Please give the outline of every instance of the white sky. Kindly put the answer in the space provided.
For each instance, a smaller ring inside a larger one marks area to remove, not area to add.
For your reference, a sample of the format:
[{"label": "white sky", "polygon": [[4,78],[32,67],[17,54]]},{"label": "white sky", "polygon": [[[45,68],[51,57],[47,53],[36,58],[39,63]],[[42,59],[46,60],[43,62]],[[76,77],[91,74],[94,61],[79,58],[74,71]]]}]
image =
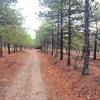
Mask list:
[{"label": "white sky", "polygon": [[40,23],[40,22],[37,18],[36,12],[37,14],[40,9],[39,5],[39,1],[37,0],[18,0],[18,2],[16,6],[17,6],[17,9],[21,9],[22,7],[22,10],[20,11],[25,18],[24,28],[25,27],[26,27],[29,34],[31,34],[31,35],[34,39],[35,35],[35,30],[39,27]]}]

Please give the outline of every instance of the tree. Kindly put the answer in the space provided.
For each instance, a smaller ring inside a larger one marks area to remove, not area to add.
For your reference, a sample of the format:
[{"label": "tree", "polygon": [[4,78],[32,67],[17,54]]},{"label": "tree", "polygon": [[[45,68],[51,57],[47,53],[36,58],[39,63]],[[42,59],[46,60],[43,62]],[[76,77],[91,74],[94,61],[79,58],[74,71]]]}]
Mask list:
[{"label": "tree", "polygon": [[[47,46],[47,42],[45,42],[45,40],[49,33],[50,33],[51,36],[52,32],[52,26],[49,22],[45,21],[47,22],[43,22],[40,26],[38,30],[37,29],[36,34],[37,32],[36,37],[34,41],[35,42],[34,45],[36,47],[42,47],[43,48],[46,44]],[[52,43],[52,37],[49,38],[48,36],[49,41],[48,39],[48,42]]]},{"label": "tree", "polygon": [[2,37],[0,37],[0,56],[1,58],[3,54],[2,45]]},{"label": "tree", "polygon": [[8,5],[12,3],[16,3],[18,1],[16,0],[0,0],[0,5]]},{"label": "tree", "polygon": [[57,16],[58,17],[57,20],[57,31],[56,44],[56,52],[55,57],[59,56],[58,55],[59,43],[59,30],[60,26],[59,23],[60,17],[59,19],[60,15],[60,11],[58,11]]},{"label": "tree", "polygon": [[[82,72],[83,76],[84,75],[88,73],[89,60],[90,48],[93,49],[93,43],[90,45],[89,40],[93,42],[92,39],[93,41],[93,35],[92,35],[94,23],[92,23],[93,22],[95,18],[94,18],[96,14],[94,13],[97,13],[97,9],[93,9],[95,8],[95,0],[88,1],[90,0],[85,0],[85,6],[83,0],[42,0],[42,6],[47,8],[47,9],[44,13],[44,10],[41,15],[42,15],[42,19],[44,16],[44,21],[46,21],[48,20],[53,22],[53,26],[54,24],[56,26],[54,30],[53,31],[53,35],[48,31],[45,31],[45,32],[50,35],[45,35],[43,39],[44,41],[48,41],[47,36],[49,36],[49,38],[53,36],[53,40],[57,40],[53,42],[54,45],[56,44],[56,52],[55,57],[58,53],[58,48],[60,51],[60,58],[62,61],[63,57],[63,49],[65,49],[66,47],[67,55],[67,65],[70,65],[71,63],[71,53],[72,49],[76,50],[77,51],[81,51],[83,52],[84,64]],[[94,35],[95,39],[94,44],[94,56],[96,57],[97,48],[98,44],[97,46],[98,35],[96,34]],[[50,45],[52,42],[49,42]],[[85,17],[84,19],[84,15],[85,13]],[[54,47],[52,50],[52,52],[54,48],[55,49]],[[90,22],[91,23],[91,27],[90,24]],[[83,24],[84,21],[84,26]],[[83,31],[84,29],[84,33]],[[84,44],[83,42],[84,40]],[[93,14],[95,15],[92,15]]]},{"label": "tree", "polygon": [[52,23],[52,52],[51,55],[53,56],[54,51],[53,53],[54,45],[54,38],[53,33],[54,29],[53,28],[54,28]]},{"label": "tree", "polygon": [[94,58],[93,56],[94,60],[96,60],[96,56],[97,54],[96,55],[97,49],[97,41],[98,37],[97,39],[98,35],[97,37],[98,33],[97,20],[96,22],[96,30],[94,43]]},{"label": "tree", "polygon": [[0,41],[0,53],[2,57],[3,52],[3,48],[2,48],[4,44],[6,44],[8,49],[8,54],[12,53],[11,52],[11,48],[14,48],[14,52],[18,51],[18,49],[19,47],[21,51],[21,48],[25,46],[27,47],[31,47],[33,42],[32,38],[28,35],[27,34],[25,30],[26,29],[22,27],[22,24],[23,20],[22,16],[19,12],[14,9],[11,8],[7,5],[2,5],[4,6],[0,6],[0,38],[1,36]]},{"label": "tree", "polygon": [[69,25],[68,30],[68,52],[67,65],[70,65],[70,61],[71,57],[70,59],[71,54],[70,56],[71,44],[71,17],[70,19],[71,15],[71,3],[70,5],[71,1],[70,0],[69,1],[68,6],[69,4],[68,13],[68,27]]},{"label": "tree", "polygon": [[85,49],[84,56],[84,63],[82,73],[83,75],[87,75],[89,71],[89,52],[90,54],[89,47],[89,19],[90,13],[89,6],[90,8],[89,0],[85,0],[85,13],[84,11],[85,14],[84,23],[85,21],[84,26],[84,33],[85,31],[84,35],[85,41],[84,39],[84,44],[85,48],[83,49]]},{"label": "tree", "polygon": [[100,20],[100,12],[99,14],[100,9],[99,4],[97,2],[93,5],[95,5],[94,8],[93,16],[95,25],[96,27],[95,28],[96,30],[94,36],[95,37],[94,44],[94,50],[93,59],[96,60],[97,52],[97,47],[98,41],[97,43],[98,39],[98,35],[99,31],[98,27],[98,23]]}]

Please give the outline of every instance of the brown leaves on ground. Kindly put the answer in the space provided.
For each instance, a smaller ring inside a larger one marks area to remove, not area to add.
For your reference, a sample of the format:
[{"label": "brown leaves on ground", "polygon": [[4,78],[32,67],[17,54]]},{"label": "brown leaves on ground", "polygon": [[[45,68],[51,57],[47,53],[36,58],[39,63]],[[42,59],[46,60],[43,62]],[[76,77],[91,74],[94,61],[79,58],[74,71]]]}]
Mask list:
[{"label": "brown leaves on ground", "polygon": [[100,70],[98,66],[100,65],[100,59],[95,61],[93,60],[90,61],[90,72],[88,76],[83,76],[81,75],[82,65],[82,61],[79,66],[75,71],[73,67],[74,65],[74,58],[72,61],[72,66],[70,66],[70,67],[66,65],[66,58],[63,58],[65,59],[61,61],[60,62],[58,58],[52,57],[51,58],[50,54],[38,53],[39,58],[40,56],[41,64],[41,69],[43,76],[43,77],[46,82],[48,98],[48,100],[100,100]]},{"label": "brown leaves on ground", "polygon": [[[82,66],[82,62],[81,60],[76,70],[73,69],[75,62],[75,56],[73,56],[72,61],[72,66],[70,66],[70,67],[66,65],[66,56],[64,56],[64,60],[60,61],[59,60],[58,58],[53,57],[52,58],[50,54],[45,54],[41,52],[37,52],[39,60],[40,60],[40,64],[41,70],[45,84],[46,84],[46,91],[48,98],[48,100],[100,100],[100,59],[95,60],[95,61],[91,59],[90,62],[90,72],[88,76],[82,76],[81,74]],[[0,86],[5,85],[10,85],[10,83],[13,79],[15,75],[20,68],[20,66],[24,66],[24,64],[30,52],[21,52],[19,53],[13,53],[9,55],[3,56],[5,57],[0,58]],[[0,93],[2,95],[2,90]],[[6,95],[4,94],[3,94],[4,97]]]},{"label": "brown leaves on ground", "polygon": [[20,53],[13,53],[9,55],[5,55],[4,57],[0,58],[0,85],[3,85],[11,83],[9,82],[12,81],[13,78],[16,73],[20,67],[22,64],[23,66],[24,58],[27,57],[28,54],[23,52],[18,52]]}]

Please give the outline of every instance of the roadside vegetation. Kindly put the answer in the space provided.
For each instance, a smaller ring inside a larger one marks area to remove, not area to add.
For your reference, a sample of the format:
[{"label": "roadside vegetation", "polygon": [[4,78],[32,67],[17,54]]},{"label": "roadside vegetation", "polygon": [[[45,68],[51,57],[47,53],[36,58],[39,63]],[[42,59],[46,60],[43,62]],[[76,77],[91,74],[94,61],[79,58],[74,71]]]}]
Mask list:
[{"label": "roadside vegetation", "polygon": [[28,47],[32,47],[33,41],[30,35],[27,34],[26,29],[24,29],[22,25],[23,22],[23,18],[20,12],[14,9],[14,7],[13,7],[17,1],[15,0],[1,0],[0,3],[0,57],[4,56],[3,55],[3,51],[6,50],[6,47],[9,55],[11,52],[15,52],[20,51],[24,48]]},{"label": "roadside vegetation", "polygon": [[73,52],[77,54],[74,58],[75,58],[75,67],[79,61],[79,59],[80,55],[84,61],[81,63],[83,63],[81,67],[82,69],[82,73],[83,75],[87,75],[89,72],[89,59],[92,57],[95,61],[97,58],[97,56],[100,56],[100,5],[97,1],[93,0],[51,0],[40,0],[41,8],[46,8],[46,10],[41,10],[39,14],[40,19],[43,21],[43,22],[37,31],[36,37],[34,40],[34,45],[36,48],[40,48],[43,51],[47,52],[51,52],[51,55],[57,57],[61,60],[63,59],[65,52],[67,53],[66,58],[67,66],[70,66],[72,61],[71,62],[72,54]]}]

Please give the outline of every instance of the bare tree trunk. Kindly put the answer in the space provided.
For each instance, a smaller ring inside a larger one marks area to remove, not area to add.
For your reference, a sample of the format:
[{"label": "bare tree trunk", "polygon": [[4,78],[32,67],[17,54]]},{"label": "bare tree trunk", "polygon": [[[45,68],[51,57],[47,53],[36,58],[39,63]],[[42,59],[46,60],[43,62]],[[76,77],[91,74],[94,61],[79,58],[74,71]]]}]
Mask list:
[{"label": "bare tree trunk", "polygon": [[2,38],[0,36],[0,57],[4,56],[3,55],[3,50],[2,47],[3,49],[2,42]]},{"label": "bare tree trunk", "polygon": [[10,51],[10,43],[7,43],[8,50],[8,54],[12,53]]},{"label": "bare tree trunk", "polygon": [[16,50],[16,45],[14,43],[14,48],[13,46],[14,49],[13,51],[15,54]]},{"label": "bare tree trunk", "polygon": [[68,54],[67,52],[68,56],[67,61],[67,65],[70,65],[71,63],[71,26],[70,28],[71,24],[70,18],[71,12],[70,14],[71,10],[71,3],[70,5],[71,1],[69,0],[69,10],[68,11],[69,15],[68,13],[69,26],[68,39]]},{"label": "bare tree trunk", "polygon": [[85,32],[84,37],[85,35],[84,39],[85,37],[85,43],[84,41],[85,46],[84,50],[85,48],[84,57],[84,63],[82,73],[83,75],[87,75],[89,71],[89,52],[90,54],[89,49],[89,14],[90,16],[89,11],[89,0],[85,0],[85,22],[84,26],[85,28]]},{"label": "bare tree trunk", "polygon": [[97,53],[96,55],[97,51],[97,37],[98,31],[97,24],[97,20],[96,22],[96,31],[94,44],[94,50],[93,59],[96,60],[96,59]]},{"label": "bare tree trunk", "polygon": [[55,57],[59,56],[58,55],[58,48],[59,42],[58,44],[59,40],[59,10],[58,12],[58,20],[57,31],[57,35],[56,48],[56,52]]},{"label": "bare tree trunk", "polygon": [[51,55],[53,56],[53,55],[54,43],[53,32],[53,23],[52,25],[52,51]]},{"label": "bare tree trunk", "polygon": [[61,18],[60,21],[61,19],[60,25],[61,23],[61,28],[60,39],[61,39],[60,42],[60,60],[64,59],[63,58],[63,28],[62,30],[63,24],[63,18],[62,5],[63,1],[61,0],[61,11],[60,16],[61,14]]},{"label": "bare tree trunk", "polygon": [[40,49],[41,49],[42,52],[43,50],[43,46],[42,45]]},{"label": "bare tree trunk", "polygon": [[82,59],[84,57],[85,49],[84,45],[83,47],[82,54]]}]

